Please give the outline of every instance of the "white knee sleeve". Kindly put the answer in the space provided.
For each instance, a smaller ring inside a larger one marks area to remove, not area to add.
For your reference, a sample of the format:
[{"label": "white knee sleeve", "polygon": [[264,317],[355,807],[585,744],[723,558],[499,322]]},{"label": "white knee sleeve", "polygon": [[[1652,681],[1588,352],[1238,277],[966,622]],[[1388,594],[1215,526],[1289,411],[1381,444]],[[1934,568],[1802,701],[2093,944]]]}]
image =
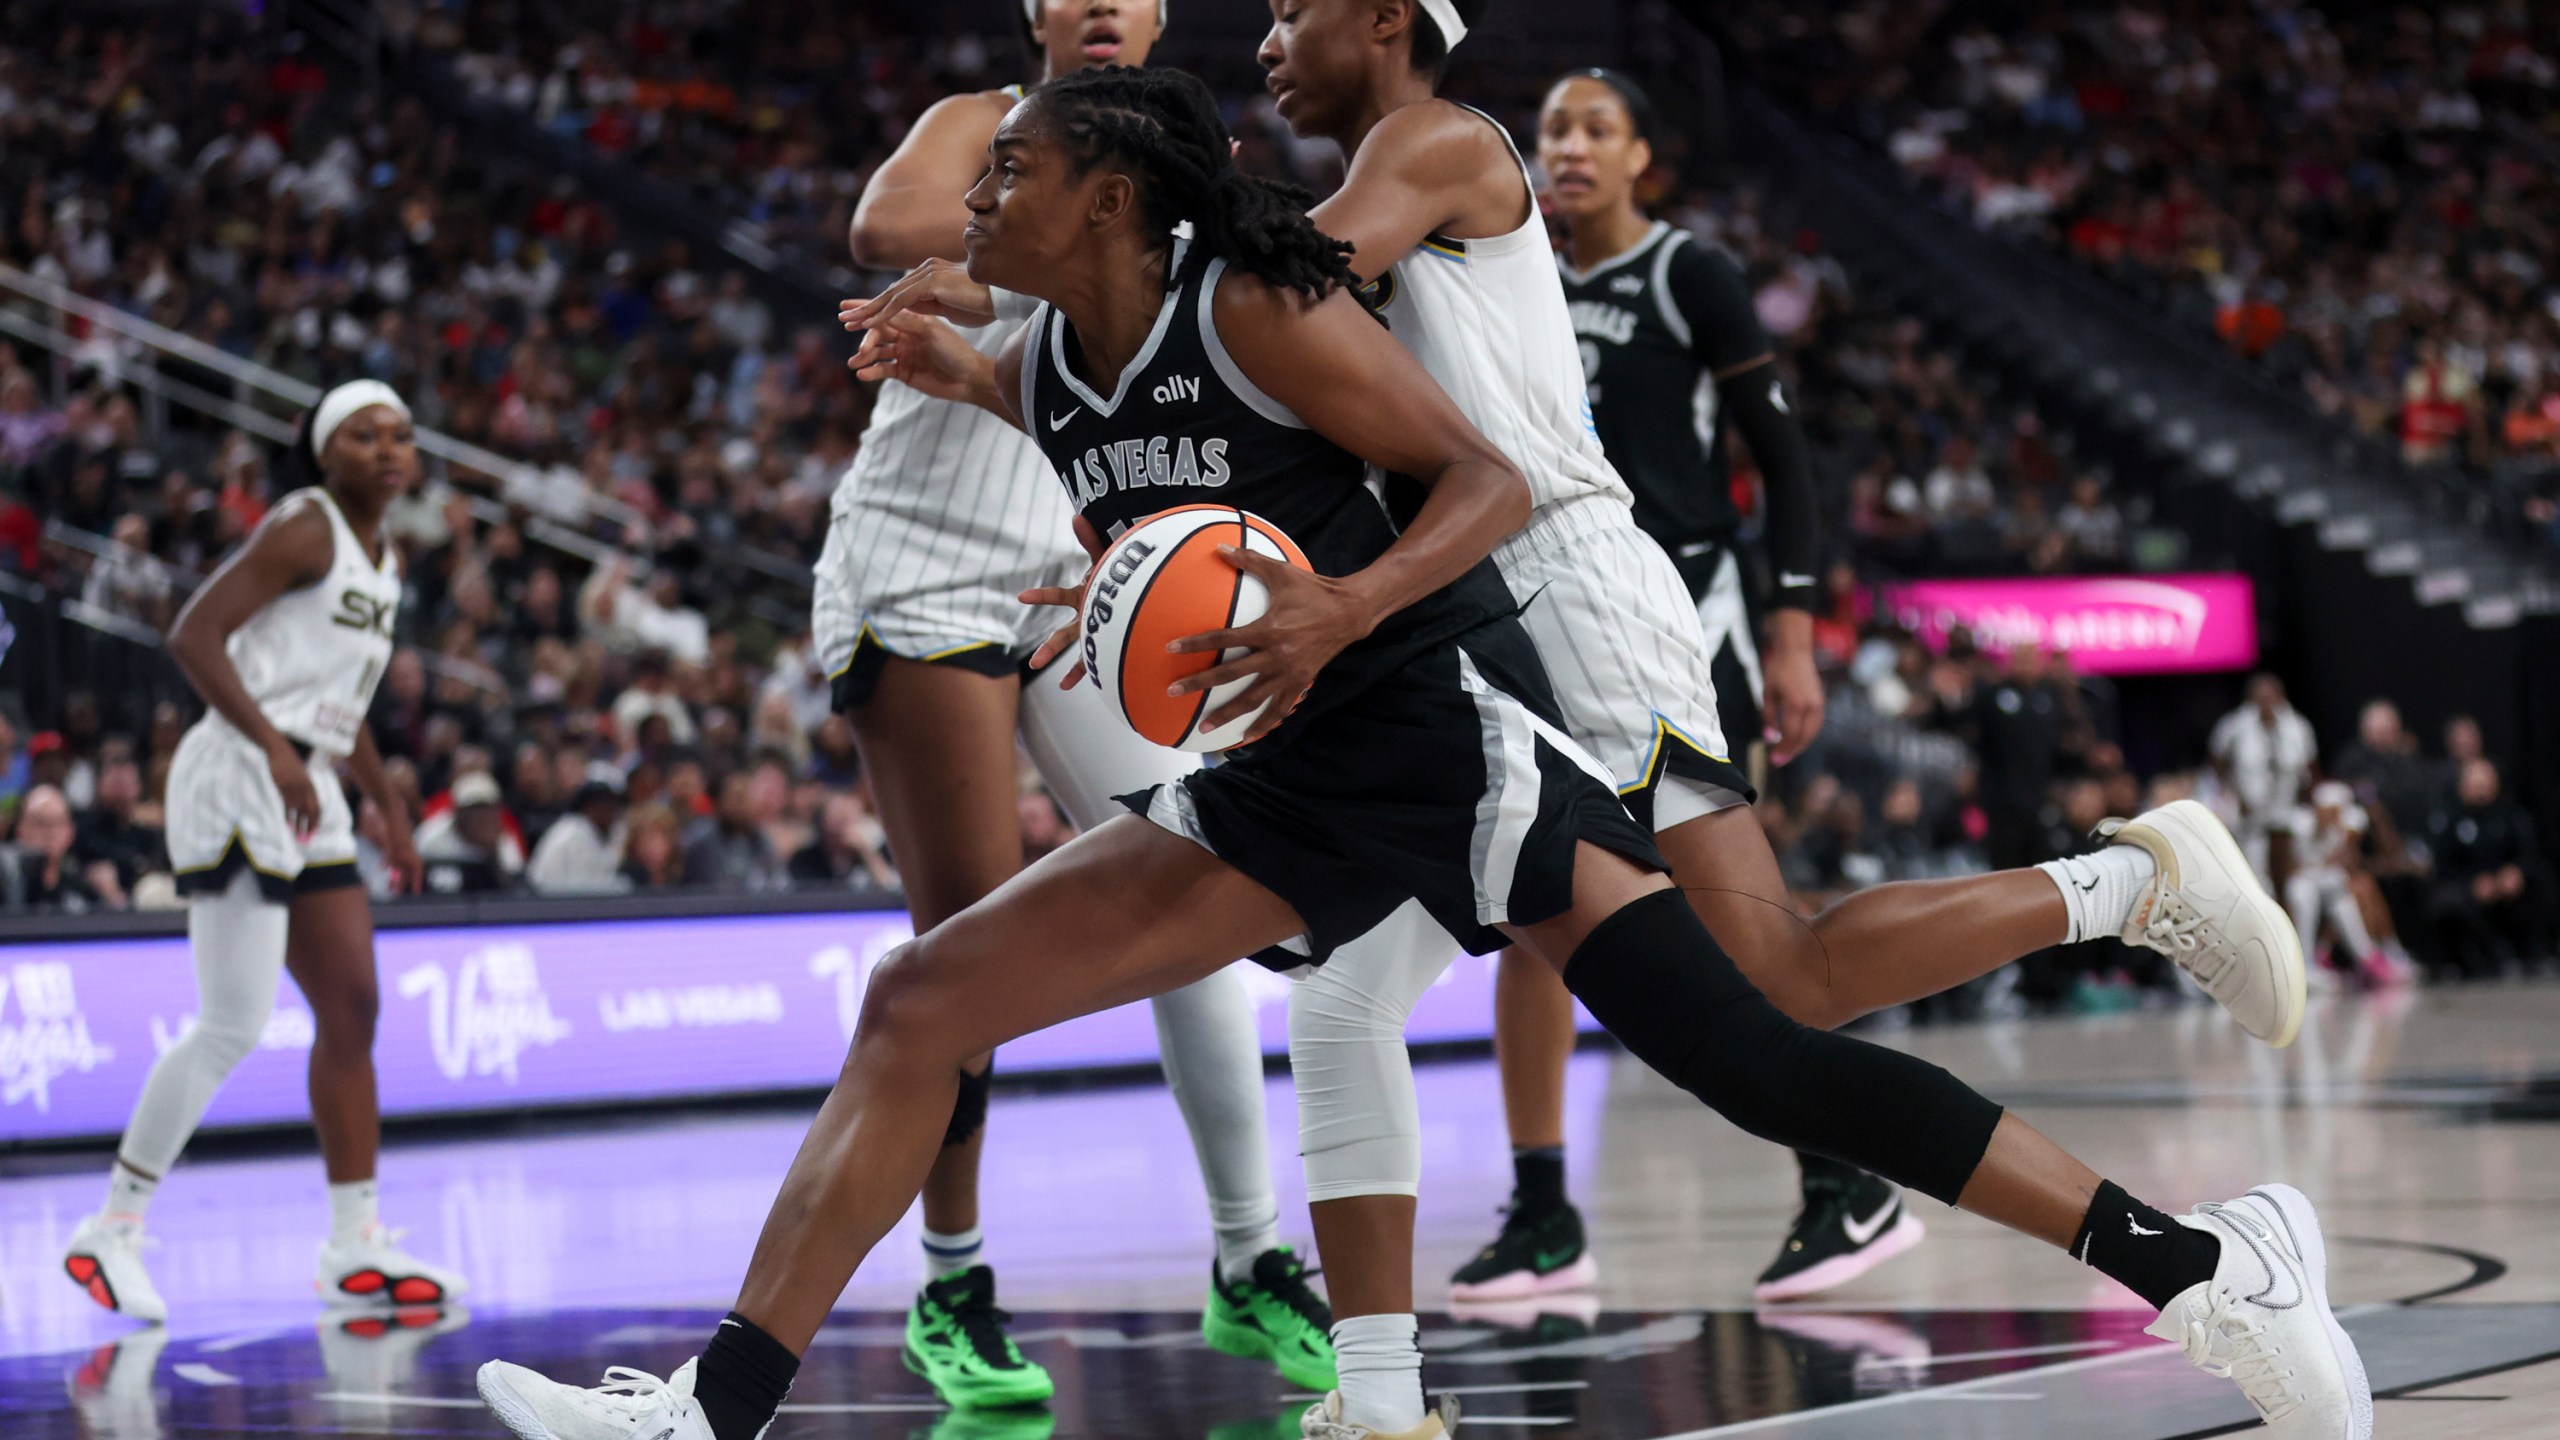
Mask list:
[{"label": "white knee sleeve", "polygon": [[1174,1098],[1185,1120],[1199,1161],[1223,1258],[1231,1265],[1250,1265],[1252,1257],[1278,1244],[1278,1208],[1271,1175],[1259,1034],[1245,979],[1231,967],[1152,1001],[1162,1064]]},{"label": "white knee sleeve", "polygon": [[285,958],[289,911],[262,898],[255,875],[244,868],[221,895],[196,897],[189,905],[189,935],[199,993],[195,1023],[154,1063],[118,1150],[129,1168],[162,1177],[175,1162],[225,1078],[259,1041],[273,1006]]},{"label": "white knee sleeve", "polygon": [[1418,904],[1409,902],[1376,928],[1340,950],[1293,989],[1290,1014],[1291,1057],[1299,1108],[1301,1144],[1310,1203],[1377,1194],[1414,1196],[1418,1191],[1421,1165],[1419,1112],[1403,1029],[1415,1005],[1455,957],[1455,944]]}]

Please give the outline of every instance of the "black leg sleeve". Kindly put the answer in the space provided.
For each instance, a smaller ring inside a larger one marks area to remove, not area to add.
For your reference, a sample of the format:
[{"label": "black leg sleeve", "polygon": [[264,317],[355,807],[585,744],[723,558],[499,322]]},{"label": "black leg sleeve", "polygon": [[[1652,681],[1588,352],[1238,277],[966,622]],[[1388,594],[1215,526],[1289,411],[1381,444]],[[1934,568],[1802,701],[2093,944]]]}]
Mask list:
[{"label": "black leg sleeve", "polygon": [[1679,890],[1669,888],[1624,906],[1592,931],[1564,971],[1567,986],[1602,1024],[1644,1062],[1754,1136],[1858,1166],[1953,1205],[1986,1151],[2002,1110],[1941,1068],[1903,1053],[1804,1026],[1790,1019],[1757,991],[1710,935]]}]

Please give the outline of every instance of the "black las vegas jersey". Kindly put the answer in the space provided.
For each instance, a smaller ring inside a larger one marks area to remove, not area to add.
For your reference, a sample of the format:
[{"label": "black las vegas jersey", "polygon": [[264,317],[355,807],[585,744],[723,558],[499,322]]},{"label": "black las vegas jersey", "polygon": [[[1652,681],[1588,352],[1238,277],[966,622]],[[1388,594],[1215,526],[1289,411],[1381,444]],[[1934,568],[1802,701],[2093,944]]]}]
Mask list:
[{"label": "black las vegas jersey", "polygon": [[[1145,518],[1190,503],[1228,504],[1262,516],[1293,538],[1318,574],[1345,575],[1366,567],[1391,545],[1398,533],[1381,498],[1380,477],[1363,461],[1311,429],[1242,374],[1218,336],[1211,301],[1225,262],[1185,263],[1177,252],[1175,275],[1152,333],[1106,397],[1077,374],[1081,351],[1070,324],[1049,305],[1042,305],[1025,327],[1019,412],[1069,492],[1070,500],[1101,535],[1112,539]],[[1390,617],[1327,667],[1296,717],[1255,748],[1266,747],[1414,653],[1515,609],[1498,574],[1487,561],[1459,580]]]},{"label": "black las vegas jersey", "polygon": [[1637,245],[1587,272],[1574,270],[1561,253],[1558,262],[1580,351],[1594,422],[1605,453],[1633,490],[1635,521],[1672,554],[1695,592],[1703,588],[1740,524],[1717,414],[1714,373],[1771,352],[1771,344],[1754,311],[1745,280],[1731,258],[1658,220]]}]

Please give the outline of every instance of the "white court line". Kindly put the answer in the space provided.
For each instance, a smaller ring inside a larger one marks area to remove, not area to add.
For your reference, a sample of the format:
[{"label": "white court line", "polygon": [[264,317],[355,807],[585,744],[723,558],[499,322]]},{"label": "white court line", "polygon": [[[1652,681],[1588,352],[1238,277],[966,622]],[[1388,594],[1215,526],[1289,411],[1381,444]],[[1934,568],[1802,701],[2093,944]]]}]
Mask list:
[{"label": "white court line", "polygon": [[237,1378],[208,1365],[196,1362],[185,1362],[172,1366],[172,1374],[204,1386],[235,1386],[240,1383]]},{"label": "white court line", "polygon": [[225,1353],[268,1338],[288,1333],[292,1327],[269,1327],[269,1328],[239,1332],[200,1344],[196,1348],[202,1353]]},{"label": "white court line", "polygon": [[478,1399],[400,1395],[384,1393],[350,1392],[322,1392],[311,1397],[318,1400],[347,1403],[454,1409],[484,1409],[484,1402]]},{"label": "white court line", "polygon": [[[1511,1383],[1465,1386],[1425,1386],[1429,1395],[1464,1395],[1503,1394],[1590,1389],[1590,1382],[1586,1380]],[[1316,1402],[1325,1397],[1311,1393],[1284,1393],[1277,1397],[1282,1402]],[[1467,1416],[1470,1422],[1477,1417]]]},{"label": "white court line", "polygon": [[2036,1401],[2044,1398],[2042,1392],[2004,1393],[1981,1393],[1954,1395],[1931,1394],[1923,1398],[1954,1402]]},{"label": "white court line", "polygon": [[1517,1416],[1485,1416],[1467,1412],[1462,1418],[1462,1423],[1469,1426],[1510,1426],[1531,1427],[1558,1426],[1576,1423],[1572,1417]]},{"label": "white court line", "polygon": [[2118,1341],[2105,1340],[1911,1357],[1884,1357],[1861,1354],[1852,1369],[1919,1368],[1984,1360],[2117,1349]]}]

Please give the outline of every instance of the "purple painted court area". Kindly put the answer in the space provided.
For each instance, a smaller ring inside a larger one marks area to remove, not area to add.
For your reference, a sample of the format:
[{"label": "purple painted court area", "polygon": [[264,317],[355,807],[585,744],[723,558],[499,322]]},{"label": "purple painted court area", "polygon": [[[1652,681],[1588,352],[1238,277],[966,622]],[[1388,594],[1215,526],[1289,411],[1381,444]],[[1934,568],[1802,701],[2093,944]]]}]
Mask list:
[{"label": "purple painted court area", "polygon": [[[383,1004],[376,1054],[384,1112],[395,1115],[507,1111],[551,1105],[721,1095],[827,1086],[838,1071],[870,971],[911,932],[903,912],[854,913],[388,930],[377,939]],[[0,963],[0,1142],[112,1136],[121,1129],[151,1061],[193,1023],[194,985],[186,942],[172,938],[15,945]],[[292,1123],[307,1115],[304,1074],[312,1018],[288,980],[260,1047],[236,1071],[208,1113],[207,1127]],[[1004,1067],[1013,1073],[1151,1062],[1156,1038],[1145,1006],[1130,1006],[1057,1027],[1006,1046]],[[1490,1027],[1492,958],[1460,957],[1420,1005],[1408,1034],[1417,1042],[1484,1037]],[[1285,1053],[1287,978],[1244,964],[1267,1052]]]}]

